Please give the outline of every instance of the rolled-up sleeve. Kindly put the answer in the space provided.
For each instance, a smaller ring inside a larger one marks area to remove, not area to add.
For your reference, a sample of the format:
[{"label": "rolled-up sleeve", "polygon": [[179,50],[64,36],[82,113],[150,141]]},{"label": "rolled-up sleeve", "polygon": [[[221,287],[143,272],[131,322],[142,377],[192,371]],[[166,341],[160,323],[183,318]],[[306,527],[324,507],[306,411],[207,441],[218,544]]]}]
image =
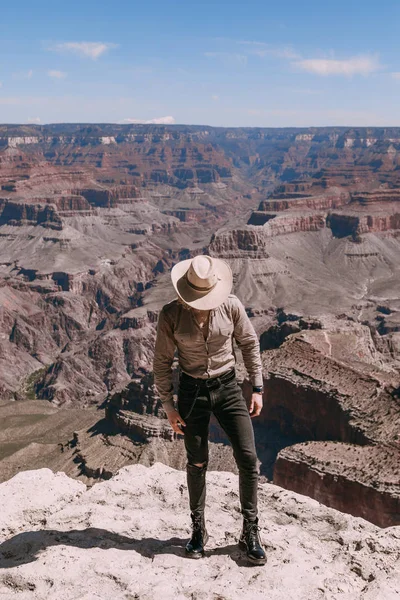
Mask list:
[{"label": "rolled-up sleeve", "polygon": [[250,381],[253,386],[263,386],[263,380],[262,364],[258,337],[243,305],[236,297],[232,307],[232,316],[234,327],[233,336],[237,343],[242,353],[244,364],[248,373]]},{"label": "rolled-up sleeve", "polygon": [[171,326],[163,308],[159,315],[157,327],[157,332],[153,362],[154,382],[164,408],[167,413],[174,409],[173,398],[173,389],[172,366],[175,350],[175,343]]}]

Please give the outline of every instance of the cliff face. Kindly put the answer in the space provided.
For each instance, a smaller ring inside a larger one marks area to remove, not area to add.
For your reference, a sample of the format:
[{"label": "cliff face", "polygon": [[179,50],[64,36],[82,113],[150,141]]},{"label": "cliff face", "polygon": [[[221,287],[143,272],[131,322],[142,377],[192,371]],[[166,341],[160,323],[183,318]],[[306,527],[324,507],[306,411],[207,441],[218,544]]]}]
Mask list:
[{"label": "cliff face", "polygon": [[258,211],[262,212],[275,211],[282,211],[290,209],[308,209],[319,210],[334,209],[346,204],[350,198],[346,192],[339,193],[335,190],[325,194],[313,195],[309,195],[275,192],[270,199],[261,201],[259,205]]},{"label": "cliff face", "polygon": [[347,513],[359,516],[372,522],[381,527],[399,526],[400,522],[400,490],[399,477],[400,451],[389,447],[375,446],[362,447],[339,443],[308,442],[288,447],[280,452],[274,468],[274,482],[283,487],[310,496],[327,505]]},{"label": "cliff face", "polygon": [[397,206],[392,207],[391,211],[384,212],[382,211],[369,214],[359,214],[350,211],[347,213],[337,213],[333,212],[327,216],[327,225],[331,228],[332,232],[335,237],[343,237],[352,236],[356,241],[360,241],[361,234],[376,232],[391,232],[394,237],[400,228],[400,202]]},{"label": "cliff face", "polygon": [[228,231],[224,230],[218,232],[211,237],[209,248],[209,252],[218,256],[229,258],[233,258],[240,257],[244,255],[256,258],[268,257],[265,237],[262,233],[251,227],[244,229],[236,228]]},{"label": "cliff face", "polygon": [[[56,181],[58,173],[65,180],[80,182],[89,170],[102,174],[97,181],[104,189],[87,188],[84,195],[100,206],[106,205],[115,198],[135,197],[139,188],[148,184],[164,184],[183,189],[187,187],[218,182],[223,178],[232,178],[231,165],[220,150],[199,135],[186,130],[170,132],[165,128],[154,128],[140,133],[141,128],[116,126],[112,136],[103,135],[107,132],[107,126],[77,127],[75,133],[46,135],[56,128],[51,126],[42,128],[39,136],[22,136],[0,135],[0,145],[8,151],[9,160],[4,162],[5,169],[0,179],[1,187],[4,191],[22,192],[30,189],[35,182],[29,181],[32,175],[43,171],[43,161],[48,162],[50,169],[47,179]],[[19,167],[19,175],[23,169],[23,179],[12,170],[13,165]]]},{"label": "cliff face", "polygon": [[290,191],[294,186],[281,186],[266,200],[261,201],[257,211],[253,211],[247,225],[263,226],[263,235],[280,235],[284,233],[294,233],[300,231],[311,231],[325,226],[330,228],[335,237],[346,237],[351,236],[359,242],[361,234],[379,232],[393,231],[394,236],[399,228],[400,202],[399,189],[380,189],[366,192],[350,191],[336,187],[328,188],[324,193],[320,193],[321,182],[317,178],[313,184],[315,189],[310,185],[307,195]]},{"label": "cliff face", "polygon": [[289,437],[313,441],[287,447],[279,452],[274,468],[274,480],[277,484],[310,496],[337,509],[365,518],[383,527],[398,525],[400,521],[400,494],[398,466],[400,457],[398,383],[398,372],[386,368],[368,333],[348,323],[347,328],[343,325],[336,330],[307,330],[291,335],[278,350],[269,352],[268,368],[269,376],[266,382],[266,403],[261,420],[267,429],[277,422],[281,432]]},{"label": "cliff face", "polygon": [[5,225],[17,226],[20,225],[39,225],[46,228],[59,230],[62,229],[62,222],[53,206],[42,206],[38,204],[15,202],[8,200],[0,200],[0,226]]},{"label": "cliff face", "polygon": [[[325,332],[306,331],[290,336],[274,354],[269,368],[270,378],[267,383],[269,394],[268,410],[265,414],[265,419],[284,417],[285,410],[290,416],[291,424],[283,420],[284,426],[292,426],[297,434],[305,436],[310,435],[312,439],[338,439],[342,441],[362,444],[376,442],[385,443],[396,442],[398,422],[400,416],[396,390],[391,387],[390,381],[397,382],[396,370],[386,372],[367,367],[362,359],[357,367],[357,359],[352,366],[350,360],[337,359],[328,354],[331,335],[329,331]],[[337,334],[343,346],[348,342],[346,332]],[[320,338],[325,339],[326,346],[319,346]]]},{"label": "cliff face", "polygon": [[[397,128],[375,129],[322,128],[318,129],[226,129],[209,127],[125,125],[70,125],[0,127],[0,146],[7,150],[6,164],[25,161],[21,157],[26,153],[40,161],[40,153],[44,154],[48,163],[60,165],[67,173],[72,165],[81,168],[86,165],[93,169],[107,170],[113,180],[141,185],[145,182],[187,187],[215,182],[232,177],[237,168],[245,168],[260,186],[266,181],[290,181],[322,170],[321,180],[331,188],[333,181],[356,183],[362,177],[365,181],[390,180],[399,164],[400,134]],[[299,182],[297,190],[305,186]]]}]

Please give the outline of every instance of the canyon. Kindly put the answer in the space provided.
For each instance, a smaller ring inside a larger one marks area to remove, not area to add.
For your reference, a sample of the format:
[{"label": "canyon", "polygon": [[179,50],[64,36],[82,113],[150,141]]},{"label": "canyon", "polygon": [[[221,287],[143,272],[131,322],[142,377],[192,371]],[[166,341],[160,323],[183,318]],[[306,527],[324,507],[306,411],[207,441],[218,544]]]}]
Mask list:
[{"label": "canyon", "polygon": [[[262,478],[384,527],[400,524],[400,181],[400,128],[229,129],[193,126],[59,124],[44,126],[0,126],[0,414],[10,419],[0,441],[1,481],[7,480],[22,469],[53,466],[86,483],[108,479],[127,464],[163,462],[173,468],[184,469],[183,441],[172,434],[155,391],[151,371],[157,316],[162,305],[174,297],[168,270],[178,261],[203,252],[227,260],[234,274],[234,291],[243,302],[259,336],[265,373],[265,407],[254,425]],[[228,441],[214,421],[210,433],[210,469],[237,471]],[[250,392],[239,351],[238,373],[246,398]],[[70,410],[70,426],[63,420]]]}]

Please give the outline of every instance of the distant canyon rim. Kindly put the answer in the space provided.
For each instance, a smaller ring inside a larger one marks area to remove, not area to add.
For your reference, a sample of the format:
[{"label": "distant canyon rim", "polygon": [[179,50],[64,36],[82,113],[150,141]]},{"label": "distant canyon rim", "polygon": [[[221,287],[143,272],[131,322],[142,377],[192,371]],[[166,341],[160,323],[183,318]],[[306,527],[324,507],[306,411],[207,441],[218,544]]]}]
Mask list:
[{"label": "distant canyon rim", "polygon": [[[183,470],[185,459],[182,440],[173,435],[156,394],[151,371],[157,316],[163,304],[175,297],[168,272],[177,261],[205,253],[228,260],[234,274],[234,291],[244,304],[259,335],[265,372],[265,405],[261,417],[254,422],[261,474],[275,483],[386,528],[400,523],[400,128],[215,128],[203,126],[58,124],[42,126],[0,125],[0,412],[4,423],[0,436],[0,477],[3,482],[22,470],[46,466],[91,484],[111,477],[120,467],[137,462],[149,466],[158,461]],[[214,421],[210,433],[210,469],[236,471],[229,443]],[[250,387],[238,351],[238,372],[246,397]]]}]

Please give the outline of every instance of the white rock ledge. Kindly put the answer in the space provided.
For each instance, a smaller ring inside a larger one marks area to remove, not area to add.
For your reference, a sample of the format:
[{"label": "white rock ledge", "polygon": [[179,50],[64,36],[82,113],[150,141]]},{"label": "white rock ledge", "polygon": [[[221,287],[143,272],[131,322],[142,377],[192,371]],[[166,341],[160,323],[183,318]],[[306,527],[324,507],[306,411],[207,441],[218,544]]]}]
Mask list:
[{"label": "white rock ledge", "polygon": [[22,472],[0,486],[0,501],[2,508],[0,519],[0,598],[6,600],[17,599],[52,600],[148,600],[152,599],[239,600],[398,600],[400,587],[400,528],[382,530],[367,522],[325,507],[313,500],[270,484],[259,484],[259,506],[261,533],[268,555],[268,564],[262,567],[249,567],[237,545],[237,538],[241,525],[238,496],[238,477],[232,473],[209,472],[206,515],[210,537],[205,558],[197,561],[184,558],[184,547],[190,532],[190,524],[185,473],[157,463],[150,469],[138,464],[124,467],[111,479],[89,488],[59,472],[43,469]]}]

